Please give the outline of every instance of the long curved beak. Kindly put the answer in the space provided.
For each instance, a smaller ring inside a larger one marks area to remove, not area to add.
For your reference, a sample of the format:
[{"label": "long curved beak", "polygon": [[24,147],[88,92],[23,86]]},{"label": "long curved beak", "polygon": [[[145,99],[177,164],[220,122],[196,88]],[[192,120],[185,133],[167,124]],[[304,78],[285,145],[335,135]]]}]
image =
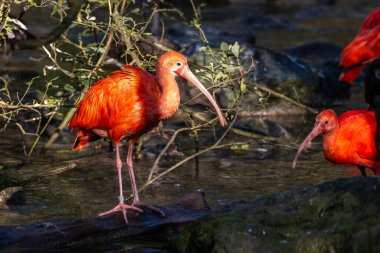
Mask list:
[{"label": "long curved beak", "polygon": [[191,71],[188,66],[187,66],[183,68],[181,72],[178,72],[178,76],[179,75],[187,80],[196,86],[209,100],[212,104],[216,111],[218,115],[221,124],[224,128],[227,124],[227,121],[223,115],[217,103],[212,96],[208,91],[202,84],[195,76]]},{"label": "long curved beak", "polygon": [[316,123],[313,129],[312,130],[304,140],[300,146],[296,155],[293,161],[293,165],[292,168],[294,169],[296,166],[297,161],[299,156],[305,148],[310,147],[311,145],[312,140],[322,133],[321,123]]}]

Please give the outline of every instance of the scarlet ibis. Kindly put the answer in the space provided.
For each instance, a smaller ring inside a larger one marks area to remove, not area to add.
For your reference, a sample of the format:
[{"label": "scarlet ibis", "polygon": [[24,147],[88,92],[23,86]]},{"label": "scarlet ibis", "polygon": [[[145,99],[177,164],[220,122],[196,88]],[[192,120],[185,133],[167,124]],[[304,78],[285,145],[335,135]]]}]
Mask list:
[{"label": "scarlet ibis", "polygon": [[[196,86],[210,101],[217,113],[222,126],[226,126],[227,122],[213,97],[190,70],[186,57],[176,52],[168,52],[159,57],[156,66],[156,77],[145,70],[134,66],[125,66],[93,84],[82,100],[76,105],[77,110],[70,122],[69,127],[77,133],[72,149],[81,151],[88,142],[107,137],[114,143],[116,151],[116,165],[118,174],[119,190],[119,204],[110,210],[99,215],[103,216],[118,211],[122,212],[124,220],[127,224],[126,209],[132,209],[142,212],[140,207],[144,206],[164,215],[161,210],[145,203],[140,200],[134,175],[132,156],[134,144],[138,138],[157,126],[160,121],[171,116],[177,111],[180,101],[179,89],[175,79],[177,75],[181,76]],[[127,163],[132,187],[133,201],[131,205],[124,204],[122,177],[122,162],[120,158],[119,146],[122,139],[127,139],[129,143],[127,158]]]},{"label": "scarlet ibis", "polygon": [[364,67],[380,56],[380,8],[378,8],[370,13],[364,20],[360,29],[358,33],[351,43],[346,46],[342,53],[342,58],[339,65],[345,68],[344,72],[340,74],[339,80],[344,81],[348,83],[352,83],[359,75]]},{"label": "scarlet ibis", "polygon": [[311,144],[312,140],[320,134],[322,134],[323,147],[323,151],[325,158],[333,163],[341,164],[356,165],[365,177],[365,168],[371,168],[375,174],[380,174],[380,158],[375,145],[374,137],[376,129],[376,121],[374,111],[370,110],[351,110],[344,113],[338,117],[333,110],[329,109],[323,111],[316,116],[314,127],[301,144],[293,162],[293,168],[295,168],[297,160],[303,149]]},{"label": "scarlet ibis", "polygon": [[340,81],[344,81],[351,84],[359,75],[365,66],[369,65],[365,80],[365,100],[369,105],[371,109],[375,110],[377,126],[376,133],[374,136],[377,150],[380,151],[380,138],[379,134],[380,128],[380,61],[380,53],[380,7],[370,13],[364,20],[358,33],[352,42],[343,50],[340,65],[345,68],[339,78]]}]

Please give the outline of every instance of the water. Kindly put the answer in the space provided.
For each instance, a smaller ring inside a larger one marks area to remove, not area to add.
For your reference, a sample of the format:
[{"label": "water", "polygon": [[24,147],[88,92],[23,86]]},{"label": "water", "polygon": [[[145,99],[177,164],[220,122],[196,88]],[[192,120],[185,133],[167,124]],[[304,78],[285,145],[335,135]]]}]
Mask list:
[{"label": "water", "polygon": [[[251,143],[249,150],[241,151],[226,149],[211,151],[200,157],[197,170],[195,160],[191,161],[154,183],[141,193],[141,198],[147,203],[161,204],[172,202],[186,193],[200,190],[206,193],[207,201],[213,209],[219,209],[224,205],[240,199],[253,199],[261,194],[275,192],[306,184],[315,184],[342,177],[352,176],[355,171],[341,166],[336,166],[326,161],[320,151],[321,143],[319,139],[311,151],[306,151],[294,171],[291,167],[293,158],[296,152],[296,147],[283,146],[279,144],[260,144],[256,142]],[[85,217],[94,216],[101,212],[109,209],[117,204],[118,188],[114,156],[114,152],[109,152],[106,145],[99,149],[90,148],[81,152],[72,152],[68,145],[59,145],[47,153],[45,157],[35,158],[25,161],[25,166],[39,167],[72,162],[78,164],[75,169],[56,176],[43,178],[24,187],[26,201],[25,205],[13,207],[9,210],[0,210],[0,224],[19,224],[63,217]],[[154,160],[149,159],[135,160],[135,173],[138,187],[144,184]],[[20,142],[15,142],[17,133],[10,134],[10,129],[8,133],[11,138],[2,138],[2,145],[6,150],[21,151]],[[7,152],[0,155],[0,160],[15,164],[23,155]],[[185,136],[180,139],[181,151],[191,155],[191,138]],[[172,158],[162,160],[160,168],[164,169],[181,160]],[[124,166],[124,188],[127,196],[131,191],[126,169]],[[239,137],[231,137],[228,141],[235,141],[247,140]],[[122,149],[122,157],[126,156],[126,145]],[[259,159],[269,151],[269,158]],[[306,125],[311,128],[311,121]]]},{"label": "water", "polygon": [[[316,184],[335,179],[354,175],[358,172],[353,168],[335,165],[325,160],[321,152],[321,140],[317,139],[311,150],[304,152],[295,170],[291,169],[293,159],[298,147],[291,143],[299,143],[312,127],[313,118],[295,120],[287,124],[290,132],[293,124],[298,123],[293,132],[293,139],[287,144],[278,144],[253,142],[248,150],[234,151],[230,149],[211,151],[200,157],[197,171],[195,160],[191,161],[156,182],[140,194],[145,203],[162,204],[174,201],[185,193],[201,190],[206,193],[207,201],[214,210],[233,201],[241,199],[253,199],[259,195],[279,191],[306,184]],[[114,164],[114,153],[109,153],[106,147],[73,153],[68,142],[74,139],[66,136],[65,141],[58,142],[45,157],[29,159],[25,162],[26,166],[51,166],[63,163],[74,162],[78,165],[75,169],[53,177],[43,178],[24,187],[26,200],[25,205],[15,207],[9,210],[0,210],[0,225],[20,224],[64,217],[83,217],[94,216],[113,207],[117,202],[118,191],[116,170]],[[352,39],[365,15],[372,9],[377,7],[375,1],[364,1],[359,4],[351,4],[351,0],[337,6],[314,6],[294,10],[269,13],[268,15],[289,22],[289,27],[254,31],[259,45],[272,48],[282,48],[294,46],[309,42],[322,41],[332,42],[342,46]],[[222,28],[228,30],[249,29],[237,24],[242,16],[255,13],[260,9],[257,4],[249,1],[236,1],[225,9],[209,8],[204,12],[204,27]],[[23,160],[21,139],[17,129],[11,128],[0,134],[0,164],[16,165]],[[135,173],[139,187],[143,184],[153,163],[151,159],[135,160]],[[183,137],[180,151],[191,155],[192,143],[189,137]],[[162,162],[161,168],[165,168],[179,161],[173,158]],[[124,184],[126,194],[130,193],[129,182],[124,167],[125,177]],[[352,105],[352,101],[343,101],[339,110],[343,111]],[[228,21],[226,15],[220,15],[220,11],[229,11]],[[242,139],[232,135],[228,139],[240,141]],[[122,147],[122,156],[125,157],[127,147]],[[354,97],[361,100],[361,94]]]}]

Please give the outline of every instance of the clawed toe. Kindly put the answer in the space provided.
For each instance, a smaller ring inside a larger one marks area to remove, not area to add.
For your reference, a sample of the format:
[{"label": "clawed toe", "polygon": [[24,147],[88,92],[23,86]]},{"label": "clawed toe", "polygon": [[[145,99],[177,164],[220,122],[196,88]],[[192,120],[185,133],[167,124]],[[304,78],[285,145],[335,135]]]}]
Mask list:
[{"label": "clawed toe", "polygon": [[110,210],[99,214],[99,216],[105,216],[118,211],[122,212],[124,219],[127,225],[128,221],[126,211],[127,209],[131,209],[141,213],[144,211],[142,209],[134,205],[126,205],[125,203],[121,202],[119,204],[112,209]]}]

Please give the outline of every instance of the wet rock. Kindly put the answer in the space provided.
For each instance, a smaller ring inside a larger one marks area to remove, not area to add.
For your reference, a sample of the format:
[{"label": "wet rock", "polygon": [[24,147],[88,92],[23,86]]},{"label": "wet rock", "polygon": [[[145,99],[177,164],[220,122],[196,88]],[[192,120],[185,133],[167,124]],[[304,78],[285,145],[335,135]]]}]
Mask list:
[{"label": "wet rock", "polygon": [[[251,56],[255,62],[255,68],[254,73],[251,77],[253,81],[264,85],[284,95],[305,103],[315,100],[315,92],[318,88],[319,85],[318,80],[318,76],[314,73],[309,65],[296,58],[283,53],[256,46],[250,48],[245,51],[245,56],[248,60]],[[247,87],[251,91],[255,92],[254,87]]]},{"label": "wet rock", "polygon": [[22,187],[10,187],[0,191],[0,210],[3,209],[7,209],[11,208],[8,206],[17,205],[23,205],[25,202],[25,195],[23,190]]},{"label": "wet rock", "polygon": [[338,65],[340,55],[342,48],[332,43],[322,42],[315,42],[311,43],[289,48],[281,50],[286,53],[291,57],[294,57],[308,64],[317,77],[318,79],[318,88],[314,91],[322,97],[318,102],[320,104],[332,103],[332,100],[339,98],[349,98],[350,86],[342,82],[338,82],[338,78],[341,71]]},{"label": "wet rock", "polygon": [[311,70],[310,66],[298,59],[285,54],[261,47],[253,47],[245,51],[245,56],[248,57],[252,56],[255,61],[256,66],[254,76],[253,78],[258,82],[264,83],[271,88],[282,90],[286,90],[288,86],[303,88],[305,91],[298,94],[302,97],[306,96],[310,93],[305,92],[317,86],[317,82],[315,74]]},{"label": "wet rock", "polygon": [[[237,41],[244,43],[253,45],[256,41],[256,37],[252,29],[238,29],[234,30],[228,29],[222,29],[214,25],[208,25],[203,28],[203,30],[209,42],[212,47],[219,48],[221,42],[225,42],[231,44]],[[185,45],[186,49],[186,54],[190,55],[198,51],[199,48],[204,45],[199,42],[199,33],[194,27],[190,27],[184,24],[180,23],[173,23],[168,29],[166,35],[168,39],[178,44]]]},{"label": "wet rock", "polygon": [[308,0],[304,1],[290,0],[268,0],[267,2],[268,4],[272,4],[276,6],[280,6],[285,7],[283,6],[289,7],[291,7],[290,6],[294,8],[297,7],[299,8],[323,4],[324,5],[334,5],[336,2],[336,0]]},{"label": "wet rock", "polygon": [[380,181],[378,177],[355,177],[351,178],[340,179],[315,186],[305,186],[274,194],[258,197],[254,202],[237,202],[222,212],[200,220],[188,227],[178,235],[172,236],[172,247],[179,252],[226,252],[338,252],[380,252],[378,241],[380,232]]},{"label": "wet rock", "polygon": [[255,15],[250,15],[241,19],[240,22],[241,25],[249,27],[250,29],[262,31],[262,30],[279,29],[287,29],[291,27],[291,23],[287,20],[267,16]]},{"label": "wet rock", "polygon": [[[156,134],[147,136],[149,137],[144,137],[143,147],[142,148],[138,155],[139,158],[143,158],[154,159],[158,157],[162,150],[170,139],[172,137],[167,134],[168,133],[164,133],[160,134]],[[172,144],[168,149],[164,155],[165,156],[167,157],[178,158],[184,157],[184,153],[178,151],[178,146],[174,143],[172,143]]]},{"label": "wet rock", "polygon": [[292,56],[296,57],[309,64],[320,64],[339,58],[342,48],[332,43],[326,42],[313,42],[311,43],[305,44],[298,46],[283,49],[282,51]]},{"label": "wet rock", "polygon": [[249,119],[239,121],[234,124],[235,128],[239,129],[256,134],[267,136],[281,137],[286,139],[290,139],[291,137],[290,133],[283,127],[274,120],[273,119],[265,118],[247,118]]}]

